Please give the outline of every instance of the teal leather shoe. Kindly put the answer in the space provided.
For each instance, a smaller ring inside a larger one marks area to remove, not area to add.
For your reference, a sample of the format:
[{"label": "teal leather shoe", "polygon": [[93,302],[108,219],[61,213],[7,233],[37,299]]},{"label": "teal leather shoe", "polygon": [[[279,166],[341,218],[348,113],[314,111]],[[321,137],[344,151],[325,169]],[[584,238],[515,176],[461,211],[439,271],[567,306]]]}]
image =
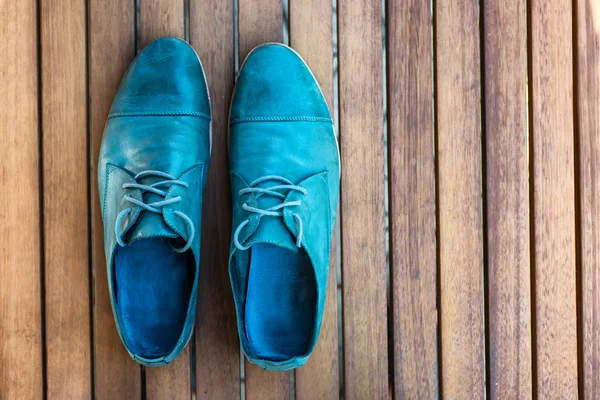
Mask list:
[{"label": "teal leather shoe", "polygon": [[266,44],[256,48],[249,54],[241,68],[234,91],[230,113],[230,172],[233,202],[233,230],[229,269],[236,308],[239,335],[245,355],[251,361],[266,369],[285,370],[299,367],[305,363],[315,346],[320,331],[325,301],[330,257],[330,248],[339,193],[340,162],[338,149],[331,117],[326,102],[314,77],[306,64],[295,51],[281,44]]},{"label": "teal leather shoe", "polygon": [[149,44],[134,60],[122,81],[111,108],[103,137],[98,166],[98,183],[102,212],[109,293],[118,332],[130,355],[141,364],[152,366],[168,364],[181,352],[190,339],[194,324],[199,270],[202,197],[210,155],[211,143],[210,103],[203,69],[195,51],[183,40],[164,37]]}]

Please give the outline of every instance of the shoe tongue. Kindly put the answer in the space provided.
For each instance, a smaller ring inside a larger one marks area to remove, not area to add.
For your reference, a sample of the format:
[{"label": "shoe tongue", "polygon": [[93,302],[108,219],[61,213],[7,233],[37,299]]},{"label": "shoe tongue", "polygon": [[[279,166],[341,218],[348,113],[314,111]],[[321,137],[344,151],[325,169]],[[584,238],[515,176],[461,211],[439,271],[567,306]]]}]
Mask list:
[{"label": "shoe tongue", "polygon": [[[177,238],[178,236],[165,222],[162,214],[152,212],[142,209],[136,221],[127,233],[127,238],[128,242],[133,242],[139,240],[151,238]],[[164,198],[153,193],[146,193],[143,195],[144,203],[148,204],[164,200]],[[143,184],[152,184],[155,180],[147,182],[140,182]]]},{"label": "shoe tongue", "polygon": [[256,244],[266,244],[275,245],[289,250],[294,252],[298,252],[295,239],[284,223],[282,218],[278,217],[263,216],[261,219],[256,230],[249,238],[244,245],[249,246]]},{"label": "shoe tongue", "polygon": [[138,218],[132,228],[128,231],[127,236],[128,237],[127,241],[131,243],[132,242],[139,240],[151,238],[175,238],[179,236],[169,228],[164,221],[162,214],[153,213],[145,210],[139,214]]},{"label": "shoe tongue", "polygon": [[[282,217],[264,216],[259,220],[257,229],[250,236],[244,246],[249,246],[260,243],[275,245],[289,250],[294,252],[298,252],[298,249],[296,245],[296,240],[285,224]],[[273,206],[280,202],[282,200],[275,198],[261,198],[261,202],[260,207],[263,209]]]}]

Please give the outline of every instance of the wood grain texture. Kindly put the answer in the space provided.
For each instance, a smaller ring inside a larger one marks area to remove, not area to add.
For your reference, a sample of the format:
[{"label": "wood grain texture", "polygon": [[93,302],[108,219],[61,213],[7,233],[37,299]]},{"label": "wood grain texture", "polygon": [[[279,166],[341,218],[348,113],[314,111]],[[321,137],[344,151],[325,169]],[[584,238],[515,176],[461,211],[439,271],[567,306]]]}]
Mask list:
[{"label": "wood grain texture", "polygon": [[[332,6],[328,1],[314,0],[292,0],[289,4],[290,34],[290,44],[305,60],[319,83],[331,111],[333,111],[333,51]],[[338,333],[336,258],[335,237],[331,249],[330,272],[327,289],[327,295],[324,315],[318,342],[306,365],[295,371],[295,394],[297,400],[332,399],[339,397]]]},{"label": "wood grain texture", "polygon": [[282,0],[238,0],[238,24],[239,64],[241,65],[249,52],[255,47],[266,42],[283,42],[283,11]]},{"label": "wood grain texture", "polygon": [[[255,47],[266,42],[283,42],[283,12],[281,0],[238,0],[238,29],[239,59],[240,67],[250,51]],[[274,399],[288,399],[290,391],[290,373],[266,371],[245,360],[245,373],[246,399],[251,400]]]},{"label": "wood grain texture", "polygon": [[449,0],[441,0],[436,3],[436,22],[437,134],[439,227],[441,332],[441,356],[442,394],[447,399],[484,398],[483,257],[481,155],[481,115],[479,31],[479,2],[474,0],[457,2]]},{"label": "wood grain texture", "polygon": [[286,400],[290,398],[290,374],[288,371],[282,372],[267,371],[256,365],[245,360],[246,399],[251,400]]},{"label": "wood grain texture", "polygon": [[156,368],[150,367],[145,368],[146,374],[146,398],[149,400],[175,399],[191,399],[191,371],[190,346],[188,345],[180,355],[169,365]]},{"label": "wood grain texture", "polygon": [[203,199],[202,242],[201,265],[199,281],[196,327],[196,398],[206,400],[228,400],[240,397],[240,370],[239,343],[233,299],[227,266],[230,241],[231,219],[231,197],[229,183],[229,172],[227,136],[229,105],[235,77],[234,22],[233,0],[190,0],[190,41],[197,51],[204,67],[209,87],[212,106],[212,131],[213,139],[211,161],[208,171],[207,183]]},{"label": "wood grain texture", "polygon": [[573,97],[573,80],[572,15],[571,2],[567,0],[535,1],[531,5],[531,71],[532,93],[530,97],[533,112],[532,123],[534,230],[535,296],[536,321],[535,325],[536,347],[537,397],[541,399],[577,398],[578,392],[575,234],[574,179]]},{"label": "wood grain texture", "polygon": [[37,399],[43,396],[41,311],[40,274],[40,216],[38,142],[38,66],[36,37],[37,33],[37,9],[35,1],[1,1],[0,6],[0,55],[0,94],[0,125],[2,129],[0,155],[0,234],[2,238],[0,246],[0,399]]},{"label": "wood grain texture", "polygon": [[389,2],[387,18],[388,96],[388,122],[390,217],[391,285],[393,309],[394,369],[395,399],[434,399],[437,395],[437,336],[435,202],[435,180],[433,114],[432,59],[432,31],[430,2],[426,0],[408,0],[400,2]]},{"label": "wood grain texture", "polygon": [[384,180],[383,102],[381,2],[364,2],[360,0],[348,0],[338,3],[339,76],[339,117],[342,173],[341,206],[342,286],[345,399],[382,399],[388,397],[388,368],[386,286],[386,258],[385,241]]},{"label": "wood grain texture", "polygon": [[581,212],[581,280],[583,352],[583,394],[584,399],[600,399],[600,272],[598,268],[600,261],[600,189],[600,117],[600,5],[597,1],[584,0],[577,2],[577,50],[578,62],[577,79],[578,107],[577,113],[579,124],[579,152],[580,160],[579,171],[580,183],[579,192]]},{"label": "wood grain texture", "polygon": [[140,47],[142,49],[150,42],[158,38],[167,36],[174,37],[185,38],[185,17],[184,0],[140,0]]},{"label": "wood grain texture", "polygon": [[89,67],[91,133],[91,150],[92,162],[90,168],[92,212],[92,259],[94,275],[94,353],[95,393],[97,400],[138,399],[141,395],[141,381],[140,366],[129,357],[117,333],[109,298],[106,266],[103,243],[103,228],[97,188],[97,165],[100,146],[106,119],[115,94],[122,78],[135,54],[134,37],[134,2],[127,0],[91,0],[89,6],[89,28],[90,48]]},{"label": "wood grain texture", "polygon": [[527,3],[523,0],[486,0],[483,4],[484,21],[485,111],[486,176],[487,198],[487,250],[489,322],[489,386],[491,399],[519,398],[523,399],[532,397],[531,300],[530,284],[531,280],[530,257],[528,133],[527,84]]},{"label": "wood grain texture", "polygon": [[86,57],[86,6],[81,0],[45,0],[41,2],[41,30],[43,161],[45,260],[45,297],[48,398],[90,399],[92,395],[92,362],[90,298],[88,199],[87,185],[89,180],[87,155],[88,151]]},{"label": "wood grain texture", "polygon": [[[185,13],[183,0],[153,0],[153,1],[140,1],[140,25],[139,30],[141,50],[147,44],[156,39],[166,36],[185,38]],[[170,365],[159,368],[146,368],[146,395],[148,399],[181,398],[191,398],[191,373],[190,369],[191,363],[189,346],[187,346],[181,354]]]}]

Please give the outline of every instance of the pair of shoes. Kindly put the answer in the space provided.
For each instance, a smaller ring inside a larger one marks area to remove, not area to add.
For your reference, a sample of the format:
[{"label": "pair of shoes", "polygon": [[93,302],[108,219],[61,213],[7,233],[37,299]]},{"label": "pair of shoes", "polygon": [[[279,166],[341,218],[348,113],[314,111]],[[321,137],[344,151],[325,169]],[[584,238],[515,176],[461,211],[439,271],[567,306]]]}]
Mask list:
[{"label": "pair of shoes", "polygon": [[[232,239],[228,267],[234,296],[240,341],[248,359],[266,369],[284,370],[302,366],[314,348],[319,334],[324,308],[330,256],[330,246],[339,193],[340,161],[332,120],[324,98],[314,77],[300,56],[288,47],[278,44],[268,44],[257,47],[249,54],[240,70],[231,103],[229,127],[229,159],[232,196]],[[127,72],[115,97],[106,125],[98,162],[98,183],[103,222],[109,293],[118,332],[125,347],[134,360],[149,367],[169,364],[189,342],[194,324],[200,263],[202,200],[211,152],[211,111],[206,79],[198,56],[186,42],[171,37],[151,42],[136,58]]]}]

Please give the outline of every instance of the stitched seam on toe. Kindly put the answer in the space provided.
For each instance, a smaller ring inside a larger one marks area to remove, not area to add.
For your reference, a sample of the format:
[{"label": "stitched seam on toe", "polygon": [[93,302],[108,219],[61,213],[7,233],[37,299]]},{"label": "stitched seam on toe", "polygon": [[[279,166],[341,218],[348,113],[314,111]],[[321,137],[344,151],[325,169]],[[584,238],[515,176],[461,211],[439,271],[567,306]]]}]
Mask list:
[{"label": "stitched seam on toe", "polygon": [[141,111],[139,112],[121,112],[113,113],[109,114],[108,118],[124,117],[133,116],[190,116],[199,117],[211,120],[211,116],[207,114],[201,112],[189,111],[173,111],[157,112],[149,111],[145,112]]},{"label": "stitched seam on toe", "polygon": [[231,120],[230,125],[245,122],[284,122],[288,121],[292,122],[295,121],[318,122],[332,123],[331,118],[323,117],[299,116],[290,116],[288,117],[244,117],[238,118]]}]

